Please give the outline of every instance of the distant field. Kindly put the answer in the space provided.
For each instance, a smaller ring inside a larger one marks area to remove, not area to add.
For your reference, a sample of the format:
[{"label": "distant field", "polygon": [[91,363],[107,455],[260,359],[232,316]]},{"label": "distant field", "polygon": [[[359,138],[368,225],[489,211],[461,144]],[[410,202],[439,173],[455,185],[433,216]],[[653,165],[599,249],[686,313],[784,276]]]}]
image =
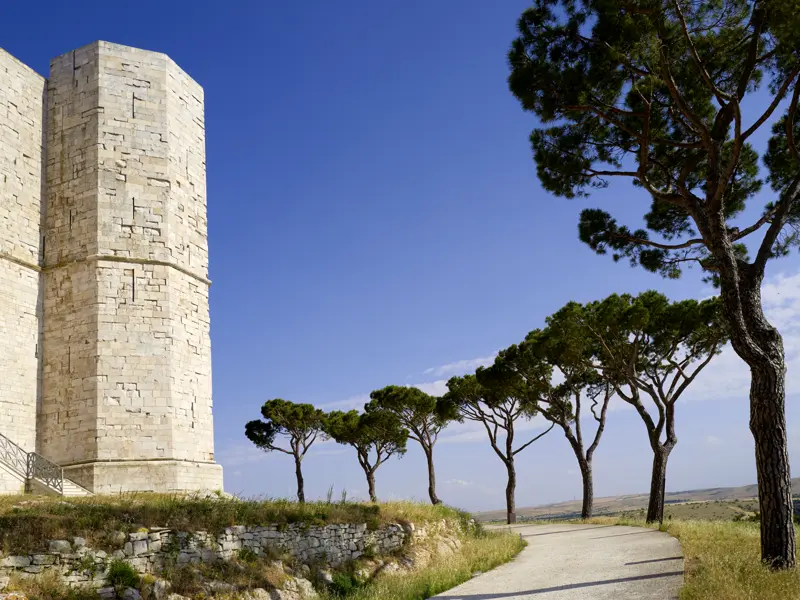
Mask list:
[{"label": "distant field", "polygon": [[[666,504],[665,513],[666,518],[728,520],[739,514],[747,516],[758,510],[757,505],[757,485],[750,485],[741,487],[704,489],[673,492],[668,492],[665,497]],[[594,499],[594,516],[611,515],[642,516],[646,510],[648,499],[648,494],[637,494]],[[517,509],[517,520],[540,519],[559,519],[580,517],[581,501],[571,501],[531,507]],[[505,510],[496,510],[474,514],[476,519],[484,522],[505,520]],[[800,495],[800,477],[792,480],[794,496]]]},{"label": "distant field", "polygon": [[[738,516],[743,518],[751,516],[758,512],[758,502],[756,498],[749,500],[719,501],[704,501],[679,504],[672,504],[665,507],[665,519],[694,520],[732,520]],[[634,519],[644,519],[646,515],[646,509],[642,508],[634,511],[625,511],[619,515]]]}]

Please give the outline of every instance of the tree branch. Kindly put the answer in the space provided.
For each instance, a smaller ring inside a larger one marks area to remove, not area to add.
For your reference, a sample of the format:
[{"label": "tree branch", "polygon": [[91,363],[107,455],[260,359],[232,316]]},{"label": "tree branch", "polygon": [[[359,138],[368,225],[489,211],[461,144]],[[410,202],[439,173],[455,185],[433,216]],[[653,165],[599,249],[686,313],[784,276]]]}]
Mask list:
[{"label": "tree branch", "polygon": [[772,254],[773,247],[785,223],[793,203],[797,199],[800,188],[800,175],[798,175],[791,184],[784,195],[775,207],[775,212],[770,225],[759,248],[757,255],[753,263],[757,273],[763,273],[767,261]]},{"label": "tree branch", "polygon": [[275,446],[271,444],[264,446],[270,449],[270,450],[282,452],[282,453],[290,455],[294,455],[294,454],[291,450],[287,450],[282,448],[278,446]]},{"label": "tree branch", "polygon": [[753,25],[753,34],[747,58],[739,82],[737,90],[737,97],[740,101],[744,98],[750,78],[756,65],[758,58],[758,49],[765,15],[762,9],[760,9],[757,4],[753,11],[751,18],[751,22]]},{"label": "tree branch", "polygon": [[506,456],[501,452],[497,445],[496,437],[497,427],[495,424],[494,432],[494,436],[492,431],[487,422],[482,421],[489,437],[491,447],[503,462],[506,466],[508,463]]},{"label": "tree branch", "polygon": [[522,446],[516,450],[512,452],[512,456],[514,456],[548,433],[552,430],[556,423],[552,423],[550,427],[542,433],[532,439]]},{"label": "tree branch", "polygon": [[311,446],[316,440],[318,434],[315,431],[310,437],[310,441],[308,436],[306,436],[303,441],[303,451],[301,456],[305,456]]},{"label": "tree branch", "polygon": [[[642,141],[642,135],[619,120],[613,117],[607,112],[595,106],[589,105],[566,105],[561,110],[566,111],[587,112],[592,113],[601,118],[618,127],[636,139]],[[702,144],[695,142],[683,142],[660,137],[649,140],[651,143],[659,145],[666,145],[678,148],[701,148]],[[627,116],[644,116],[638,113],[632,113],[618,109],[613,109],[612,112],[622,113]]]},{"label": "tree branch", "polygon": [[613,394],[610,387],[607,382],[600,418],[598,420],[598,427],[596,431],[594,439],[588,450],[586,452],[586,458],[590,460],[599,443],[606,423],[606,415],[610,400]]},{"label": "tree branch", "polygon": [[595,176],[603,177],[601,176],[622,176],[634,178],[639,178],[639,173],[635,171],[600,171],[592,169],[588,169],[584,172],[588,175]]},{"label": "tree branch", "polygon": [[[667,60],[664,41],[662,38],[662,43],[660,51],[662,74],[662,78],[673,99],[683,115],[693,124],[704,143],[707,148],[712,146],[709,130],[705,124],[691,109],[685,99],[681,94],[678,89],[673,76],[669,67],[669,61]],[[661,38],[661,33],[659,33],[659,37]]]},{"label": "tree branch", "polygon": [[787,117],[786,130],[788,148],[799,166],[800,164],[800,152],[798,152],[794,135],[798,103],[800,100],[800,83],[795,85],[795,86]]},{"label": "tree branch", "polygon": [[[791,84],[800,72],[800,67],[796,67],[787,78],[781,86],[767,109],[752,126],[747,129],[742,135],[742,139],[745,140],[751,136],[756,131],[769,119],[785,96]],[[796,85],[795,91],[798,89]]]},{"label": "tree branch", "polygon": [[694,238],[679,244],[665,244],[631,236],[609,233],[610,236],[618,239],[622,239],[638,245],[643,245],[665,250],[677,250],[691,247],[692,246],[705,244],[703,238]]},{"label": "tree branch", "polygon": [[673,404],[677,400],[690,383],[694,380],[698,373],[702,371],[716,354],[716,346],[708,354],[708,356],[703,360],[689,377],[684,380],[671,399],[669,403]]},{"label": "tree branch", "polygon": [[721,91],[713,82],[705,66],[700,58],[695,45],[691,38],[683,12],[680,7],[679,0],[673,0],[673,4],[680,22],[681,27],[693,58],[699,69],[703,80],[717,99],[720,105],[724,105],[731,97],[727,94]]},{"label": "tree branch", "polygon": [[722,206],[723,196],[736,172],[738,166],[742,148],[744,143],[741,132],[742,120],[739,102],[733,99],[729,105],[733,105],[735,125],[734,141],[730,159],[727,167],[717,186],[712,202],[709,203],[709,208],[712,213],[717,210]]},{"label": "tree branch", "polygon": [[737,241],[747,236],[761,228],[765,224],[771,220],[776,213],[778,207],[777,205],[763,215],[756,223],[745,229],[735,233],[732,237],[732,241]]}]

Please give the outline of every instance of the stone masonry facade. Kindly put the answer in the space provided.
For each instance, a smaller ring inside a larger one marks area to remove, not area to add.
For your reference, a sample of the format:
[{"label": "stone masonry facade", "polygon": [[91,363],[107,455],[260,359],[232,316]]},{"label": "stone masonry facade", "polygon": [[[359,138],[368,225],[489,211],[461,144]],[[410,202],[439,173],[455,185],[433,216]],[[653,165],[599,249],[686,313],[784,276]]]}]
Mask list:
[{"label": "stone masonry facade", "polygon": [[[0,49],[0,419],[0,432],[28,451],[35,451],[65,468],[65,476],[93,492],[221,490],[222,468],[214,462],[211,378],[204,110],[203,89],[166,55],[105,42],[96,42],[53,59],[46,80]],[[18,491],[19,484],[0,469],[0,493]]]}]

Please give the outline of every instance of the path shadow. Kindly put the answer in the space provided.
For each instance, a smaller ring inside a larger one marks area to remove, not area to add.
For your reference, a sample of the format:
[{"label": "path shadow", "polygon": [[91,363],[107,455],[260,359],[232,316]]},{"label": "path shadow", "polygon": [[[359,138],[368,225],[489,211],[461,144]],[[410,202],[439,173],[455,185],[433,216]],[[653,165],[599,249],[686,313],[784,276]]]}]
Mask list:
[{"label": "path shadow", "polygon": [[572,533],[586,531],[594,529],[613,527],[612,525],[603,525],[599,526],[594,526],[582,528],[580,529],[574,528],[558,531],[540,533],[528,534],[522,534],[524,538],[531,537],[543,536],[568,533]]},{"label": "path shadow", "polygon": [[668,577],[679,576],[683,576],[683,571],[676,571],[663,573],[636,576],[600,581],[585,582],[532,590],[499,593],[477,594],[464,594],[444,595],[436,596],[441,600],[497,600],[505,598],[534,596],[540,594],[584,588],[589,587],[654,579]]},{"label": "path shadow", "polygon": [[645,534],[650,533],[658,533],[658,530],[653,530],[647,529],[649,530],[631,532],[627,533],[595,537],[589,539],[605,539],[609,538],[626,536],[633,535]]},{"label": "path shadow", "polygon": [[625,563],[625,566],[637,565],[653,563],[669,561],[674,560],[683,560],[684,556],[675,556],[673,557],[647,560],[631,562]]}]

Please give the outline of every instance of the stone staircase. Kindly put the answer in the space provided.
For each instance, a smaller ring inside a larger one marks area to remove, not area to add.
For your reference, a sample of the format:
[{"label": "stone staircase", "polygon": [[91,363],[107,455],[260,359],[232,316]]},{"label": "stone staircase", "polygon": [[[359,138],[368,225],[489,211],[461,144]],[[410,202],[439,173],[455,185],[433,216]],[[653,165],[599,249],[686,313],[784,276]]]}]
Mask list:
[{"label": "stone staircase", "polygon": [[[28,452],[1,433],[0,436],[0,478],[10,479],[19,484],[18,489],[24,489],[25,493],[31,493],[69,497],[77,497],[94,495],[89,491],[76,483],[64,477],[63,469],[55,463],[34,452]],[[14,484],[3,486],[7,490],[13,490]]]}]

